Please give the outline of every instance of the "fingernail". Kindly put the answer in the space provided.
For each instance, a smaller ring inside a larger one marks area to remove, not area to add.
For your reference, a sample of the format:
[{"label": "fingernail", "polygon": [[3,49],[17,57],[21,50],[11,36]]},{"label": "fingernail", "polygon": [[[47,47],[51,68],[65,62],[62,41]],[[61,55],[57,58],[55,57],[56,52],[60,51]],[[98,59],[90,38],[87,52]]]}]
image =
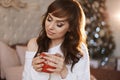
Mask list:
[{"label": "fingernail", "polygon": [[48,64],[48,61],[45,61],[46,64]]},{"label": "fingernail", "polygon": [[39,56],[40,59],[43,57]]},{"label": "fingernail", "polygon": [[42,67],[44,64],[41,64]]}]

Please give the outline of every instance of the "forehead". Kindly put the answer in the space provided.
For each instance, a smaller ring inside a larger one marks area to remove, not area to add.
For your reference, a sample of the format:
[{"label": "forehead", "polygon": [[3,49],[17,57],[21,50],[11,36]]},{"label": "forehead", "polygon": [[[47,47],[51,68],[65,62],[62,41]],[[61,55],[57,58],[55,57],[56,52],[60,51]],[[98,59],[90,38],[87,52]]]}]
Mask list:
[{"label": "forehead", "polygon": [[48,13],[48,17],[50,17],[56,20],[61,21],[67,21],[67,17],[57,17],[52,14],[53,13]]}]

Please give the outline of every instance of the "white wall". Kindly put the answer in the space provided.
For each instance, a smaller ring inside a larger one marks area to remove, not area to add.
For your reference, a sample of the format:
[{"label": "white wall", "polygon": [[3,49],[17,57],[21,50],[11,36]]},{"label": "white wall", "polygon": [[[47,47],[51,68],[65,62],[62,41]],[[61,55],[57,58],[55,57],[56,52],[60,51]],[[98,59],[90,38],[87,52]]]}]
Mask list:
[{"label": "white wall", "polygon": [[[45,12],[47,10],[47,6],[54,0],[21,0],[21,1],[26,3],[27,5],[27,7],[23,8],[19,8],[21,9],[17,10],[13,7],[8,8],[4,8],[1,4],[0,7],[0,41],[2,41],[10,45],[21,43],[25,43],[32,38],[37,36],[39,33],[40,28],[41,26],[42,16]],[[8,0],[2,0],[7,2],[10,4]],[[12,1],[11,4],[13,4]],[[10,0],[13,1],[15,0]]]},{"label": "white wall", "polygon": [[114,56],[119,57],[120,57],[120,0],[107,0],[106,4],[107,8],[107,9],[109,16],[108,22],[110,26],[110,28],[113,32],[114,40],[115,38],[116,48],[114,52]]}]

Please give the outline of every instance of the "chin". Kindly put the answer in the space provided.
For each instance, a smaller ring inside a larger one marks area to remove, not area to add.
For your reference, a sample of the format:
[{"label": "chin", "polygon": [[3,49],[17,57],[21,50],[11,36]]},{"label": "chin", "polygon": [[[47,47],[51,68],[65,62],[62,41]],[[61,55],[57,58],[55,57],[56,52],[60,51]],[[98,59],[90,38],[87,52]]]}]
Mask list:
[{"label": "chin", "polygon": [[46,36],[50,39],[54,39],[54,37],[48,35]]}]

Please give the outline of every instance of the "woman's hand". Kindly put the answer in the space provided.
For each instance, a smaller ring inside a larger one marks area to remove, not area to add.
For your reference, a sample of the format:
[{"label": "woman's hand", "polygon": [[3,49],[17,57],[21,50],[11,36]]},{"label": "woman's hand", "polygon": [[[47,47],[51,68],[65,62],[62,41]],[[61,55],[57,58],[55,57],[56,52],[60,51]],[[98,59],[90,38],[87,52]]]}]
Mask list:
[{"label": "woman's hand", "polygon": [[37,56],[38,57],[33,58],[32,63],[32,65],[35,70],[35,71],[40,72],[41,72],[43,66],[44,66],[43,62],[45,61],[42,57],[42,55],[41,57],[39,53]]},{"label": "woman's hand", "polygon": [[54,68],[47,68],[47,70],[51,72],[60,74],[62,78],[65,78],[67,76],[68,72],[68,71],[64,63],[64,57],[62,55],[58,54],[45,54],[47,55],[42,58],[46,59],[45,64],[49,65],[53,67],[56,67]]},{"label": "woman's hand", "polygon": [[[68,71],[64,63],[64,59],[62,55],[58,54],[45,54],[45,56],[40,56],[40,54],[38,54],[37,57],[33,58],[32,63],[32,65],[35,70],[35,71],[39,72],[43,72],[41,71],[50,73],[53,72],[51,73],[56,73],[60,74],[62,78],[65,78],[67,76],[68,72]],[[55,68],[53,68],[49,67],[51,68],[47,67],[48,68],[44,67],[44,65],[48,65],[53,67]],[[42,69],[45,68],[47,69]]]}]

